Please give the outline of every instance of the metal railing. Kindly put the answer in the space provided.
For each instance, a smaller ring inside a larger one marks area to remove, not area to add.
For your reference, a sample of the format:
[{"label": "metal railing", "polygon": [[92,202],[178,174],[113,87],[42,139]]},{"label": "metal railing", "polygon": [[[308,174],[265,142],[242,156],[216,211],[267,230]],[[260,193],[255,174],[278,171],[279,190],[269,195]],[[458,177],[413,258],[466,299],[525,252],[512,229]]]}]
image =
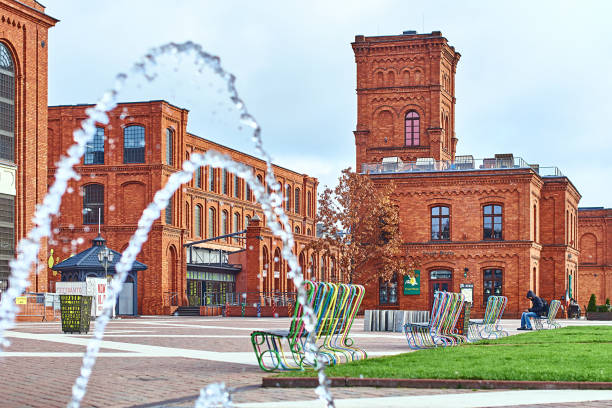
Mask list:
[{"label": "metal railing", "polygon": [[295,304],[296,300],[296,292],[205,292],[200,296],[194,295],[188,296],[189,306],[213,306],[236,305],[252,305],[254,304],[262,306],[286,306]]},{"label": "metal railing", "polygon": [[179,306],[178,301],[178,293],[176,292],[165,292],[164,295],[164,306]]},{"label": "metal railing", "polygon": [[55,293],[27,293],[16,298],[16,302],[19,309],[17,316],[26,317],[40,317],[41,321],[43,321],[50,317],[57,319],[61,317],[60,295]]},{"label": "metal railing", "polygon": [[460,171],[491,170],[498,169],[525,169],[530,168],[542,177],[562,177],[563,175],[559,169],[553,166],[545,167],[541,167],[536,164],[530,164],[521,158],[511,156],[479,159],[475,159],[471,156],[456,156],[455,161],[445,160],[435,160],[432,158],[421,158],[411,162],[406,162],[402,161],[398,158],[386,158],[380,163],[368,163],[362,164],[361,172],[365,174],[413,173],[419,172]]}]

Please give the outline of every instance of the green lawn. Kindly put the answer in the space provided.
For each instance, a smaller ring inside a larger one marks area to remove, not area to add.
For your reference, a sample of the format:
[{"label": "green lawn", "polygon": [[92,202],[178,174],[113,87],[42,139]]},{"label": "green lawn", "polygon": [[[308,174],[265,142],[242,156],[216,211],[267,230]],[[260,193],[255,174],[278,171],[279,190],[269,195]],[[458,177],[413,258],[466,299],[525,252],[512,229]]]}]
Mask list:
[{"label": "green lawn", "polygon": [[[326,368],[326,374],[331,377],[400,378],[478,379],[509,380],[572,381],[612,382],[612,327],[569,327],[560,329],[525,333],[497,340],[484,341],[456,347],[430,349],[388,357],[375,358]],[[288,372],[280,375],[289,377],[298,376],[315,376],[312,370],[298,372]]]}]

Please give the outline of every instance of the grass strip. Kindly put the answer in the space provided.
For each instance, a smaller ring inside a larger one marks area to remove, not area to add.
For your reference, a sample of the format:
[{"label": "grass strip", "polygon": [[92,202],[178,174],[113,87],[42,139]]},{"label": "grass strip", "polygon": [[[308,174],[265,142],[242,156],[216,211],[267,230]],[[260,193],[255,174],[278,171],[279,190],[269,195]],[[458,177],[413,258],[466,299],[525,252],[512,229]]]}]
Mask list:
[{"label": "grass strip", "polygon": [[[526,381],[579,381],[612,382],[612,344],[608,342],[612,337],[612,328],[594,327],[573,327],[543,332],[531,332],[502,339],[483,342],[465,346],[432,349],[392,356],[376,358],[328,367],[325,372],[331,377],[400,378],[456,379],[505,380]],[[284,377],[317,376],[313,370],[283,373]],[[582,344],[574,344],[570,341],[572,336]],[[602,338],[607,334],[606,343]],[[478,347],[484,343],[488,347]]]}]

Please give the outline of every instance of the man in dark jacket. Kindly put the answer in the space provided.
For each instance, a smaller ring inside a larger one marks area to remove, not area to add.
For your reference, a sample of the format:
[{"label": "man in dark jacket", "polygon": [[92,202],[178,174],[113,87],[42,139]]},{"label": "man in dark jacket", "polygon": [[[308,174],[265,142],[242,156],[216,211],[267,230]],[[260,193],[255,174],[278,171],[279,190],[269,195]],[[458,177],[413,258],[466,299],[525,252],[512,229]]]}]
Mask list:
[{"label": "man in dark jacket", "polygon": [[543,302],[533,291],[529,290],[526,297],[531,300],[532,306],[527,312],[523,312],[521,318],[521,327],[516,330],[532,330],[530,318],[539,316],[543,309]]}]

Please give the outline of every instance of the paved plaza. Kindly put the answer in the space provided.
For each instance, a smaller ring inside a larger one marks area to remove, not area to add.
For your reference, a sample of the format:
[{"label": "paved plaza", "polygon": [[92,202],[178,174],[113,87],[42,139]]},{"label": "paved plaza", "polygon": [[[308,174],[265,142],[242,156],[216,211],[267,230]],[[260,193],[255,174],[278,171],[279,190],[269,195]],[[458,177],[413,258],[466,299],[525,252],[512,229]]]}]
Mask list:
[{"label": "paved plaza", "polygon": [[[223,381],[232,391],[232,399],[237,407],[300,407],[323,406],[312,389],[268,389],[260,387],[262,377],[266,375],[259,368],[251,348],[249,333],[255,329],[287,329],[289,322],[288,318],[156,317],[114,320],[110,323],[83,404],[88,407],[192,407],[200,389],[211,383]],[[91,335],[62,334],[60,322],[20,323],[8,335],[12,344],[0,359],[0,407],[55,407],[65,406],[78,373],[85,347]],[[496,406],[605,407],[612,406],[612,391],[573,390],[523,391],[511,390],[384,389],[383,388],[332,388],[337,407],[430,407],[434,406],[477,407]],[[366,349],[370,357],[409,352],[405,337],[398,333],[363,332],[363,320],[357,319],[352,332],[355,343]],[[504,325],[513,334],[517,334],[518,320],[505,320]],[[595,322],[565,321],[564,325],[587,325]]]}]

